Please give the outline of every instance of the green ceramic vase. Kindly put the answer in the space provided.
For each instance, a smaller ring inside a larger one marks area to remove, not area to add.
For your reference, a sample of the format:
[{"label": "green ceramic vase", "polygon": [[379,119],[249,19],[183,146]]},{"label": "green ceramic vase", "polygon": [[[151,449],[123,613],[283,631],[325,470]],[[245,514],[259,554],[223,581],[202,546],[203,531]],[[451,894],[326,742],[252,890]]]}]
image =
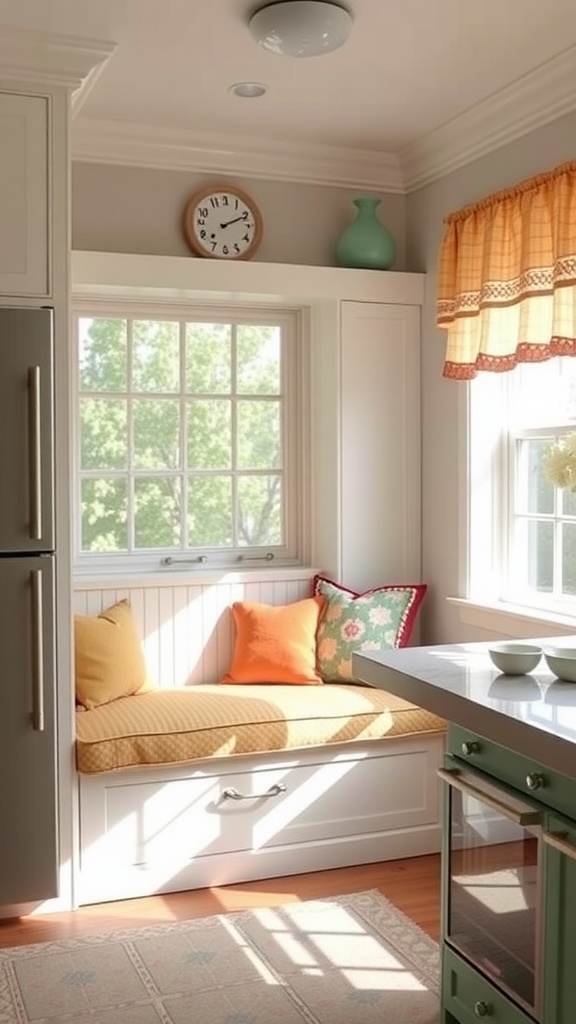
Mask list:
[{"label": "green ceramic vase", "polygon": [[338,265],[342,267],[385,270],[391,267],[395,259],[396,249],[394,240],[388,229],[378,220],[377,209],[381,199],[372,197],[362,197],[352,200],[357,209],[356,218],[343,232],[337,244],[336,255]]}]

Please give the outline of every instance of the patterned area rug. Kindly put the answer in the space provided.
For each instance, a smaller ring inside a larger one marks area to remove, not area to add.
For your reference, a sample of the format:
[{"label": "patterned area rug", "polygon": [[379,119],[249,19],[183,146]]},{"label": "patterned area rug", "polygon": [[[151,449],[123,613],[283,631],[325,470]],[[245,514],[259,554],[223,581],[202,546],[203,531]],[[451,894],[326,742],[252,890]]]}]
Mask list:
[{"label": "patterned area rug", "polygon": [[0,950],[0,1024],[261,1024],[439,1024],[438,945],[375,890],[345,896],[103,934]]}]

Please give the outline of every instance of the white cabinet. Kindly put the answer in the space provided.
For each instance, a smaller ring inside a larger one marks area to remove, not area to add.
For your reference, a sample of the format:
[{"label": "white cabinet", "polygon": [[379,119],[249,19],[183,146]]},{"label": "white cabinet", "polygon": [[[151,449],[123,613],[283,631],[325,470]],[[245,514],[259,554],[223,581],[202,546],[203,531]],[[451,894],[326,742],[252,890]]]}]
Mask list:
[{"label": "white cabinet", "polygon": [[326,302],[316,309],[312,324],[313,406],[313,503],[315,528],[312,547],[313,562],[342,580],[345,585],[360,591],[388,583],[419,582],[420,571],[420,307],[417,275],[399,275],[396,290],[388,278],[389,301],[343,297],[335,309]]},{"label": "white cabinet", "polygon": [[48,223],[49,208],[48,195],[49,179],[49,99],[45,96],[0,93],[0,145],[2,156],[0,163],[0,296],[48,297],[50,290],[49,248],[50,242]]},{"label": "white cabinet", "polygon": [[420,320],[418,307],[386,303],[343,301],[341,305],[340,343],[340,416],[341,573],[346,585],[362,590],[388,582],[417,582],[420,576]]},{"label": "white cabinet", "polygon": [[136,769],[80,776],[80,869],[77,879],[77,896],[81,904],[221,885],[436,852],[439,847],[439,807],[435,775],[444,747],[443,735],[425,735],[325,745],[321,748],[207,759],[195,765]]}]

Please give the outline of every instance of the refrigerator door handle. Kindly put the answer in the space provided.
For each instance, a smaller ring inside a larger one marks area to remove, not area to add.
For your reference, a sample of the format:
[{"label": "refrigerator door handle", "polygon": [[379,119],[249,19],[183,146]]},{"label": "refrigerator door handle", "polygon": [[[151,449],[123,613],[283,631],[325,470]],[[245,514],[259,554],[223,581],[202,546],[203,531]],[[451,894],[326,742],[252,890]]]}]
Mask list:
[{"label": "refrigerator door handle", "polygon": [[44,672],[42,636],[43,632],[42,578],[42,570],[31,570],[32,600],[32,659],[33,681],[33,709],[32,714],[34,731],[44,732]]},{"label": "refrigerator door handle", "polygon": [[32,540],[42,540],[42,505],[41,482],[41,437],[40,394],[40,366],[31,366],[28,370],[29,422],[29,452],[30,520],[29,535]]}]

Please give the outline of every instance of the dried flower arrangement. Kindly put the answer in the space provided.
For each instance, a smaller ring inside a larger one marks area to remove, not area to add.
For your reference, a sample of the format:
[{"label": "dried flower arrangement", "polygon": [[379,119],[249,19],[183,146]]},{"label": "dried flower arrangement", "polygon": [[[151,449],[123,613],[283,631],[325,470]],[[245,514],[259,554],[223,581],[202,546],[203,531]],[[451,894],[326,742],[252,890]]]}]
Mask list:
[{"label": "dried flower arrangement", "polygon": [[576,493],[576,433],[571,433],[553,445],[542,457],[542,465],[545,476],[556,487],[569,489]]}]

